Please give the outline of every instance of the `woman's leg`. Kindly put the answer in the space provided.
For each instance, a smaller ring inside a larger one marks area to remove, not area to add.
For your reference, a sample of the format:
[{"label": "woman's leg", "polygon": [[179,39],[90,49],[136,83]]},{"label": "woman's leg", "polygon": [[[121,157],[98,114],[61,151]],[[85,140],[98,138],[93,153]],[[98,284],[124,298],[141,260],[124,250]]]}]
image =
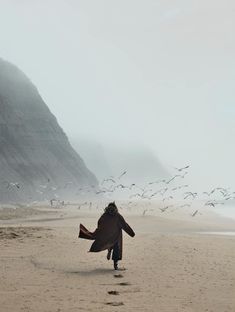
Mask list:
[{"label": "woman's leg", "polygon": [[112,259],[114,263],[114,269],[117,270],[118,268],[119,252],[119,250],[118,243],[116,243],[113,248]]},{"label": "woman's leg", "polygon": [[112,248],[109,248],[108,251],[107,256],[107,260],[110,260],[111,256]]}]

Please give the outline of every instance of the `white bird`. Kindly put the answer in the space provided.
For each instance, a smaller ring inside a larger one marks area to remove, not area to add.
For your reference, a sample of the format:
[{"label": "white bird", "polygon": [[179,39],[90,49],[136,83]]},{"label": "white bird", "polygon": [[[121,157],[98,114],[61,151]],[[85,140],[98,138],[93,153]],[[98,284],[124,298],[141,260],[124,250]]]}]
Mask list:
[{"label": "white bird", "polygon": [[164,183],[168,184],[174,180],[174,179],[178,177],[183,177],[180,175],[176,175],[174,176],[169,180]]},{"label": "white bird", "polygon": [[184,204],[178,207],[181,207],[179,208],[187,207],[191,207],[191,204]]},{"label": "white bird", "polygon": [[235,199],[235,197],[234,196],[230,196],[224,199],[227,200],[225,201]]},{"label": "white bird", "polygon": [[192,215],[192,217],[196,216],[196,215],[198,212],[198,210],[196,210]]},{"label": "white bird", "polygon": [[187,192],[183,194],[187,196],[184,197],[184,199],[186,199],[191,196],[191,198],[192,196],[194,200],[196,198],[198,194],[196,192],[192,193],[194,192]]},{"label": "white bird", "polygon": [[173,188],[172,191],[176,191],[175,190],[184,188],[189,187],[188,183],[187,185],[183,185]]},{"label": "white bird", "polygon": [[8,190],[10,187],[16,187],[18,190],[20,188],[20,184],[17,182],[11,182],[5,181],[3,182],[7,184],[6,188],[7,186]]},{"label": "white bird", "polygon": [[162,211],[160,212],[164,212],[171,207],[173,207],[173,205],[170,205],[162,208],[158,208]]},{"label": "white bird", "polygon": [[40,188],[46,189],[47,187],[47,185],[39,185]]},{"label": "white bird", "polygon": [[174,167],[174,170],[175,168],[178,172],[182,172],[182,171],[187,169],[191,166],[188,165],[187,166],[180,168]]},{"label": "white bird", "polygon": [[155,184],[164,183],[167,181],[164,179],[162,180],[160,180],[147,183],[150,185]]},{"label": "white bird", "polygon": [[119,179],[127,173],[126,169],[118,178]]},{"label": "white bird", "polygon": [[163,202],[170,199],[174,199],[172,198],[174,197],[170,196],[166,198],[163,198],[162,202],[163,200]]},{"label": "white bird", "polygon": [[109,182],[116,183],[116,181],[112,178],[106,178],[108,179],[103,179],[103,181],[101,183],[102,186],[105,182]]},{"label": "white bird", "polygon": [[225,204],[221,202],[211,201],[207,201],[205,204],[205,206],[210,206],[215,207],[217,205],[223,205]]}]

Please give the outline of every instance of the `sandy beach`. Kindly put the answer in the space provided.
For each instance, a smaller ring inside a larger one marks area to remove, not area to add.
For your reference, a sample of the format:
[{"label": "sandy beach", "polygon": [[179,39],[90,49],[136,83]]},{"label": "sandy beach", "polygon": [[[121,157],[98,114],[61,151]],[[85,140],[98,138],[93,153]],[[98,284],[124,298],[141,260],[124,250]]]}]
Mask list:
[{"label": "sandy beach", "polygon": [[126,270],[114,271],[112,267],[112,262],[106,260],[106,252],[92,254],[87,252],[91,242],[77,238],[78,232],[78,226],[80,222],[92,230],[96,227],[97,219],[101,212],[89,212],[71,207],[52,209],[40,207],[29,214],[24,209],[20,218],[19,210],[14,214],[10,208],[8,218],[6,209],[0,209],[1,224],[0,233],[1,252],[0,257],[0,312],[28,311],[32,312],[87,311],[186,311],[235,312],[235,235],[212,235],[204,232],[235,232],[235,221],[219,217],[213,214],[194,217],[175,214],[159,214],[155,216],[131,215],[129,211],[124,208],[120,211],[125,217],[127,222],[134,228],[136,235],[134,239],[124,234],[124,252],[123,259],[119,267]]}]

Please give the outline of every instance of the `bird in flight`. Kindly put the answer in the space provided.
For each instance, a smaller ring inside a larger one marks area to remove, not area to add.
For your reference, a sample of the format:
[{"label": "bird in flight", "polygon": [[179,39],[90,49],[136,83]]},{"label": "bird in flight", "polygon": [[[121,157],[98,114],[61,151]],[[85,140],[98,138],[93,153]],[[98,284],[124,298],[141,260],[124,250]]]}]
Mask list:
[{"label": "bird in flight", "polygon": [[191,166],[189,165],[186,166],[181,168],[174,167],[174,170],[175,168],[178,172],[182,172],[182,171],[187,169]]},{"label": "bird in flight", "polygon": [[187,207],[191,207],[191,204],[184,204],[180,206],[178,207],[180,208]]},{"label": "bird in flight", "polygon": [[162,200],[163,202],[167,200],[173,199],[173,197],[171,196],[167,197],[162,199],[164,200]]},{"label": "bird in flight", "polygon": [[215,207],[217,205],[223,205],[225,204],[221,202],[211,201],[207,201],[205,204],[205,206],[210,206]]},{"label": "bird in flight", "polygon": [[175,187],[171,190],[174,191],[184,188],[189,187],[188,183],[187,185],[183,185],[176,187]]},{"label": "bird in flight", "polygon": [[183,194],[187,196],[184,197],[184,199],[190,198],[188,197],[193,197],[194,200],[196,198],[198,194],[195,192],[196,193],[191,192],[187,192]]},{"label": "bird in flight", "polygon": [[162,212],[164,212],[171,207],[173,207],[173,205],[171,205],[161,208],[158,209]]},{"label": "bird in flight", "polygon": [[124,176],[127,172],[126,170],[117,178],[119,179]]},{"label": "bird in flight", "polygon": [[12,187],[16,187],[18,190],[20,188],[20,184],[17,182],[12,182],[4,181],[5,184],[6,182],[6,188],[8,189]]},{"label": "bird in flight", "polygon": [[106,178],[108,179],[103,179],[103,181],[101,183],[102,186],[105,182],[109,182],[116,183],[116,181],[112,178]]},{"label": "bird in flight", "polygon": [[180,175],[176,175],[174,176],[169,180],[164,183],[168,184],[174,180],[174,179],[178,177],[183,177]]},{"label": "bird in flight", "polygon": [[192,215],[192,217],[196,216],[196,215],[198,212],[198,210],[196,210]]},{"label": "bird in flight", "polygon": [[167,181],[165,179],[161,179],[163,180],[154,181],[147,183],[150,185],[155,184],[164,183]]}]

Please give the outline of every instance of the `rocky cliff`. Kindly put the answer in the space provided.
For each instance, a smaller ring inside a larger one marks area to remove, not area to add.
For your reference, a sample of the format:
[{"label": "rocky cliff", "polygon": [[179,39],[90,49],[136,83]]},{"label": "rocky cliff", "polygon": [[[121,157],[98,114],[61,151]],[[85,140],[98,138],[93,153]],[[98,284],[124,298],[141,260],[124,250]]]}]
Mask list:
[{"label": "rocky cliff", "polygon": [[36,88],[26,76],[15,66],[5,61],[0,59],[0,202],[24,201],[49,199],[52,197],[72,196],[77,188],[87,186],[92,187],[97,185],[97,181],[95,177],[87,168],[84,162],[71,146],[64,132],[58,124],[56,119],[50,111],[42,99]]}]

